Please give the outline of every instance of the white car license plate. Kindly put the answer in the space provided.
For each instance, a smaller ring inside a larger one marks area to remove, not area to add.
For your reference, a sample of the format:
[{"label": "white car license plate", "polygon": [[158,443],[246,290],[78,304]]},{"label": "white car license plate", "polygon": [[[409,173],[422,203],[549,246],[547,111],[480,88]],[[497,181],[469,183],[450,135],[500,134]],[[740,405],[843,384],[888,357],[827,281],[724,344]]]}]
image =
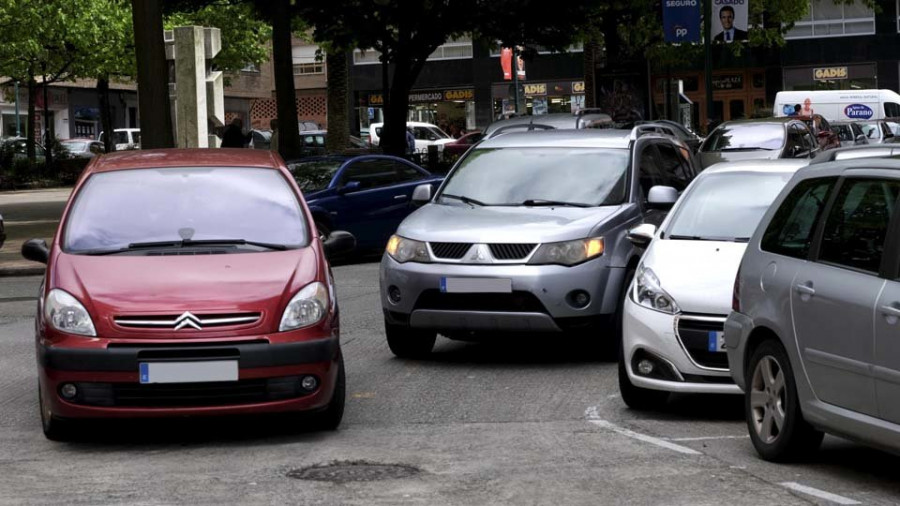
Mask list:
[{"label": "white car license plate", "polygon": [[725,346],[724,331],[708,331],[708,351],[713,352],[725,352],[726,350]]},{"label": "white car license plate", "polygon": [[442,277],[440,289],[442,293],[512,293],[511,279],[483,278],[450,278]]},{"label": "white car license plate", "polygon": [[158,383],[187,383],[233,381],[238,381],[238,360],[228,361],[165,362],[139,363],[140,384]]}]

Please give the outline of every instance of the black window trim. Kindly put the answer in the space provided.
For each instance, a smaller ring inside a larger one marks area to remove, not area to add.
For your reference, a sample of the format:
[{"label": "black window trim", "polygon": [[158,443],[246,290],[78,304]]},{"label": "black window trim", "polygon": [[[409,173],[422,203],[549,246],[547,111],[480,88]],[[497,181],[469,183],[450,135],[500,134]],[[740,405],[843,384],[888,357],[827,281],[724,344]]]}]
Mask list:
[{"label": "black window trim", "polygon": [[896,179],[887,175],[878,176],[862,175],[840,175],[838,180],[833,187],[816,225],[808,257],[809,261],[822,265],[886,279],[895,279],[897,276],[891,276],[891,263],[900,264],[896,255],[890,256],[889,248],[896,245],[897,240],[896,233],[893,229],[898,227],[898,219],[900,219],[900,195],[895,203],[894,212],[888,225],[887,233],[885,237],[885,246],[878,273],[871,271],[819,259],[822,238],[826,221],[844,185],[856,180],[874,180],[881,179],[889,181],[896,181]]}]

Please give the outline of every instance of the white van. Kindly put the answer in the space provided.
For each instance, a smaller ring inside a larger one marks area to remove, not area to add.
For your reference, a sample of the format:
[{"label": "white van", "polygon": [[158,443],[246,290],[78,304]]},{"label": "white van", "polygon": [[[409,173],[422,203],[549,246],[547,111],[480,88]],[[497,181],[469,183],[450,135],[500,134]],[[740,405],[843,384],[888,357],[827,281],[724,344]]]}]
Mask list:
[{"label": "white van", "polygon": [[775,117],[818,114],[831,121],[864,120],[874,120],[900,116],[900,94],[890,90],[829,90],[825,91],[782,91],[777,93],[773,112]]}]

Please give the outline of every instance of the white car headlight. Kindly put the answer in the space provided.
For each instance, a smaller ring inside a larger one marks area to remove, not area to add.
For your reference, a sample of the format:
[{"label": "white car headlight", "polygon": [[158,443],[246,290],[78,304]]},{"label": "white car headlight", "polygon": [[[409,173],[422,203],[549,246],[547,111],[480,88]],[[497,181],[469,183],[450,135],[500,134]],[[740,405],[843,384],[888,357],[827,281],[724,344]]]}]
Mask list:
[{"label": "white car headlight", "polygon": [[93,337],[97,335],[89,313],[84,307],[74,296],[60,289],[52,289],[46,297],[44,304],[44,319],[56,330],[72,334]]},{"label": "white car headlight", "polygon": [[680,309],[672,297],[662,289],[659,279],[651,269],[641,266],[638,271],[635,280],[635,286],[632,295],[634,301],[641,305],[657,311],[672,314],[680,313]]},{"label": "white car headlight", "polygon": [[386,252],[395,260],[400,263],[410,262],[430,263],[430,258],[428,253],[426,243],[409,239],[394,234],[389,240],[387,245]]},{"label": "white car headlight", "polygon": [[328,312],[329,304],[328,288],[322,282],[313,282],[302,289],[295,295],[287,305],[280,323],[279,331],[288,331],[310,326],[320,322]]},{"label": "white car headlight", "polygon": [[597,237],[577,240],[542,244],[528,263],[531,264],[556,264],[570,266],[578,264],[599,256],[603,254],[604,250],[604,241],[602,237]]}]

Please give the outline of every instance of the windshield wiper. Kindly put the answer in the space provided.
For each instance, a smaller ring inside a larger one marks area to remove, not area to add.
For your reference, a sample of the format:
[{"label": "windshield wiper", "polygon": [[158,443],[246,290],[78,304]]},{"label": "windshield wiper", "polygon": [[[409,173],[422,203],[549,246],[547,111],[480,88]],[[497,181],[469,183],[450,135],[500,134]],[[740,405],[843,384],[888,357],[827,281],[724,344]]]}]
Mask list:
[{"label": "windshield wiper", "polygon": [[448,194],[444,193],[439,196],[442,198],[449,198],[458,200],[466,204],[472,205],[485,206],[489,205],[480,201],[464,196]]},{"label": "windshield wiper", "polygon": [[146,242],[130,243],[127,247],[112,249],[107,249],[89,250],[75,253],[85,255],[109,255],[126,252],[152,249],[171,248],[180,248],[201,245],[250,245],[275,250],[284,250],[288,249],[287,245],[250,241],[243,239],[210,239],[208,240],[190,240]]},{"label": "windshield wiper", "polygon": [[591,206],[587,204],[581,203],[559,201],[539,199],[529,199],[520,203],[519,205],[524,206],[556,206],[579,207],[586,208]]}]

